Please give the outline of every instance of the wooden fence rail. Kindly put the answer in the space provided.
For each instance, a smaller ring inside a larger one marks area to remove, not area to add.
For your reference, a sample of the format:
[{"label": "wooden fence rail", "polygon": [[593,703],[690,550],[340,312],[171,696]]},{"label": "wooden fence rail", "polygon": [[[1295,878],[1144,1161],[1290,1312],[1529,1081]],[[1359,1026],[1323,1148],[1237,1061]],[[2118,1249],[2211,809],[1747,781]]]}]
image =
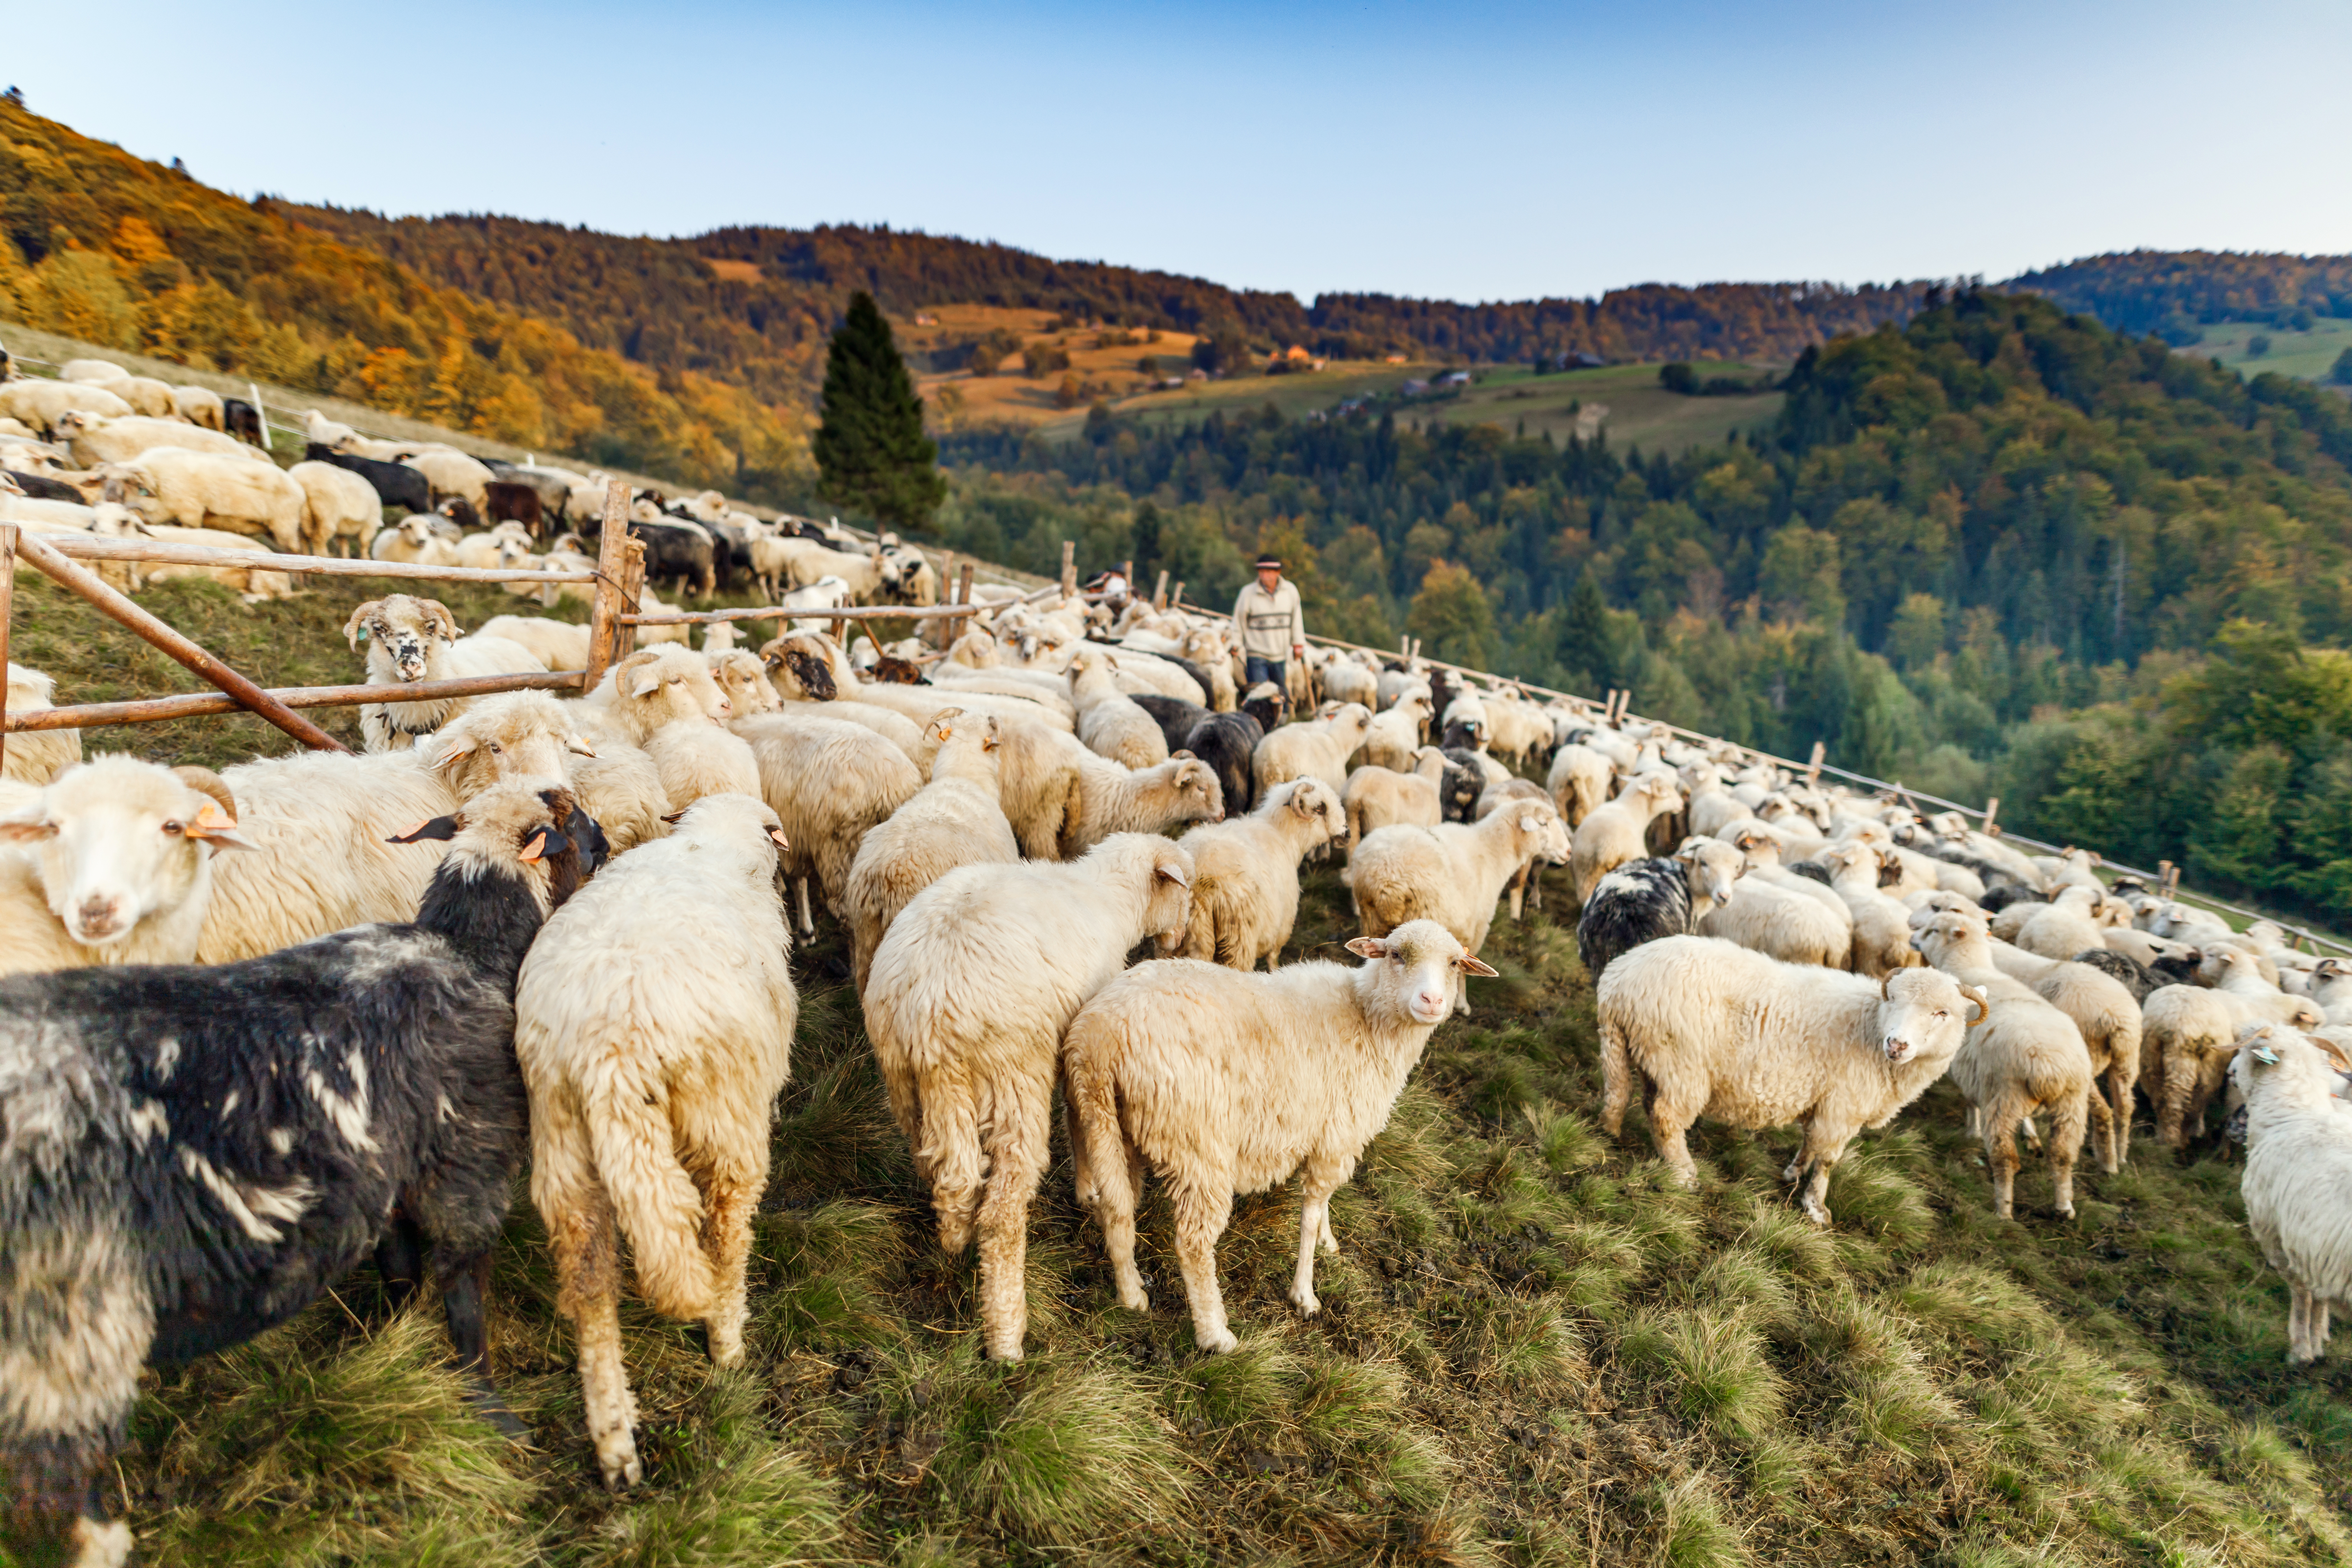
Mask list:
[{"label": "wooden fence rail", "polygon": [[[542,673],[487,676],[408,683],[267,689],[266,695],[290,709],[413,701],[484,695],[520,689],[578,689],[585,671],[571,670]],[[65,729],[87,729],[242,711],[244,704],[222,692],[185,694],[159,698],[39,710],[0,718],[0,732],[20,733]]]}]

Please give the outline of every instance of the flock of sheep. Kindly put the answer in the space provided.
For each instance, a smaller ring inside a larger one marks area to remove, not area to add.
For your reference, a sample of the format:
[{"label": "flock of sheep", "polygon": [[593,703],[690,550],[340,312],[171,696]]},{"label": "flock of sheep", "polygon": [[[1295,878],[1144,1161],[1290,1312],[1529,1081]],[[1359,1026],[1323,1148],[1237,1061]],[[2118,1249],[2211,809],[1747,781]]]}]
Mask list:
[{"label": "flock of sheep", "polygon": [[[512,1179],[526,1164],[578,1345],[588,1430],[607,1486],[642,1479],[617,1321],[624,1240],[648,1304],[704,1326],[718,1363],[742,1358],[749,1242],[797,1016],[789,952],[823,907],[844,924],[871,1047],[950,1254],[978,1247],[981,1331],[992,1357],[1024,1353],[1027,1210],[1048,1168],[1055,1089],[1066,1102],[1077,1198],[1098,1222],[1122,1303],[1147,1305],[1134,1255],[1139,1186],[1148,1172],[1169,1184],[1182,1284],[1202,1350],[1233,1348],[1214,1259],[1235,1196],[1301,1178],[1296,1309],[1316,1313],[1315,1258],[1336,1247],[1328,1205],[1388,1115],[1434,1028],[1460,1009],[1497,910],[1542,904],[1546,868],[1564,867],[1598,994],[1607,1130],[1642,1087],[1661,1158],[1688,1183],[1693,1121],[1803,1129],[1785,1179],[1816,1222],[1843,1148],[1949,1073],[1984,1138],[1997,1209],[2011,1213],[2020,1135],[2042,1141],[2062,1215],[2086,1132],[2107,1172],[2122,1163],[2137,1089],[2168,1145],[2189,1145],[2226,1079],[2244,1110],[2245,1194],[2258,1240],[2294,1289],[2294,1358],[2321,1353],[2331,1303],[2352,1300],[2338,1188],[2352,1178],[2352,1121],[2338,1114],[2352,1025],[2352,972],[2095,872],[2087,853],[2036,859],[1950,818],[1805,783],[1740,753],[1419,661],[1318,649],[1282,688],[1244,688],[1229,624],[1129,597],[989,593],[952,644],[842,647],[810,617],[754,651],[655,626],[582,698],[532,691],[363,709],[364,754],[308,753],[210,771],[82,753],[72,731],[12,736],[0,784],[0,1463],[24,1525],[94,1563],[121,1563],[131,1540],[99,1500],[144,1363],[233,1344],[298,1311],[371,1253],[389,1280],[438,1289],[460,1363],[487,1379],[483,1295]],[[374,682],[581,667],[585,628],[519,613],[464,633],[439,602],[398,594],[356,605],[346,629]],[[891,545],[765,533],[710,496],[670,563],[688,585],[740,534],[752,574],[880,593]],[[1297,917],[1301,864],[1337,853],[1360,928],[1342,963],[1277,963]],[[89,469],[152,502],[170,489],[151,448]],[[58,408],[47,431],[87,442],[149,415]],[[48,679],[11,665],[9,710],[50,705]],[[533,520],[498,519],[523,532],[566,520],[551,492]],[[292,542],[321,543],[305,510]]]}]

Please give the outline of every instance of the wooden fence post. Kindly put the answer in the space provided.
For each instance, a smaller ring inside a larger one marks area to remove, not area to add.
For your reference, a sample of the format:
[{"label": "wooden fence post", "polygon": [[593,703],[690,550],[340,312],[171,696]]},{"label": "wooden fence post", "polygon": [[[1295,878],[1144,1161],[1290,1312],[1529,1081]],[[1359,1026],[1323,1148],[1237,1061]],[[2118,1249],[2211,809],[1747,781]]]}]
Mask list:
[{"label": "wooden fence post", "polygon": [[13,577],[19,527],[13,522],[0,522],[0,773],[5,773],[6,700],[5,672],[7,663],[13,601]]},{"label": "wooden fence post", "polygon": [[103,582],[98,575],[55,551],[37,536],[19,536],[16,548],[41,571],[100,611],[306,746],[316,750],[347,752],[350,749],[263,689]]},{"label": "wooden fence post", "polygon": [[1076,594],[1076,571],[1074,542],[1065,540],[1061,542],[1062,558],[1060,580],[1062,595],[1066,598]]},{"label": "wooden fence post", "polygon": [[1170,573],[1165,569],[1160,569],[1152,598],[1152,605],[1155,612],[1164,612],[1168,606],[1169,599]]},{"label": "wooden fence post", "polygon": [[1170,604],[1171,608],[1181,608],[1185,583],[1180,581],[1175,585],[1171,595]]},{"label": "wooden fence post", "polygon": [[1817,786],[1822,767],[1825,758],[1825,742],[1816,740],[1811,748],[1806,775],[1808,787]]},{"label": "wooden fence post", "polygon": [[582,687],[583,692],[594,689],[607,669],[629,650],[623,643],[624,627],[617,618],[623,612],[623,579],[628,541],[626,520],[628,501],[626,486],[621,480],[609,480],[602,520],[598,564],[591,611],[588,655]]},{"label": "wooden fence post", "polygon": [[1995,795],[1989,798],[1985,808],[1981,831],[1990,836],[1997,833],[1996,821],[2000,798]]}]

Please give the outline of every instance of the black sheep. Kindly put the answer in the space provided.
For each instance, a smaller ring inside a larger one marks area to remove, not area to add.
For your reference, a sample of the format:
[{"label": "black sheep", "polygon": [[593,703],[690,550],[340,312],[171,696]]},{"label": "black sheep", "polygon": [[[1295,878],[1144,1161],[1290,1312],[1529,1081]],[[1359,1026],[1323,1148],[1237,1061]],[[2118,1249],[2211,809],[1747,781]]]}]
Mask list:
[{"label": "black sheep", "polygon": [[1989,887],[1985,896],[1977,901],[1988,915],[1994,914],[2015,903],[2042,900],[2043,896],[2040,891],[2029,889],[2014,882],[2005,882],[1998,886]]},{"label": "black sheep", "polygon": [[1478,752],[1464,748],[1441,748],[1448,762],[1440,786],[1441,820],[1447,822],[1474,823],[1476,819],[1476,803],[1487,786],[1487,775]]},{"label": "black sheep", "polygon": [[1223,790],[1225,816],[1228,820],[1246,814],[1255,806],[1253,755],[1265,732],[1258,720],[1247,712],[1204,713],[1185,734],[1180,746],[1171,744],[1171,751],[1183,750],[1207,764],[1216,773]]},{"label": "black sheep", "polygon": [[259,411],[252,403],[232,397],[223,399],[224,432],[235,438],[266,450],[269,448]]},{"label": "black sheep", "polygon": [[76,1537],[87,1561],[121,1561],[129,1531],[101,1521],[97,1479],[123,1434],[144,1363],[183,1361],[247,1341],[314,1302],[404,1215],[428,1243],[459,1360],[479,1372],[487,1355],[481,1294],[527,1141],[528,1100],[512,1049],[514,982],[522,958],[550,911],[580,883],[583,865],[567,825],[583,822],[563,789],[530,780],[500,786],[407,837],[452,839],[414,923],[359,926],[255,959],[215,966],[95,967],[0,979],[0,1353],[16,1382],[0,1403],[0,1484],[15,1549]]},{"label": "black sheep", "polygon": [[15,482],[22,494],[28,499],[59,500],[79,505],[88,503],[88,499],[82,492],[61,481],[43,476],[7,470],[6,477]]},{"label": "black sheep", "polygon": [[2133,993],[2135,1001],[2143,1003],[2153,991],[2168,985],[2195,984],[2200,953],[2194,949],[2182,955],[2161,955],[2153,965],[2145,965],[2126,953],[2100,947],[2075,954],[2072,961],[2101,971],[2116,978]]},{"label": "black sheep", "polygon": [[[1210,710],[1197,703],[1155,693],[1138,693],[1133,700],[1148,712],[1160,726],[1167,747],[1171,752],[1185,748],[1193,728],[1212,715]],[[1228,791],[1227,802],[1230,812],[1233,797]]]},{"label": "black sheep", "polygon": [[424,473],[405,465],[383,461],[340,451],[313,442],[306,447],[305,460],[326,462],[360,476],[376,491],[381,504],[401,508],[411,513],[425,513],[433,510],[429,484]]},{"label": "black sheep", "polygon": [[528,484],[501,479],[493,479],[485,483],[484,521],[490,525],[510,521],[522,523],[535,540],[543,536],[544,513],[541,496],[535,488]]},{"label": "black sheep", "polygon": [[1611,961],[1639,945],[1665,936],[1685,934],[1691,931],[1689,890],[1684,867],[1671,857],[1633,860],[1616,868],[1599,882],[1585,905],[1577,928],[1578,950],[1589,975],[1597,982]]},{"label": "black sheep", "polygon": [[684,523],[647,523],[632,521],[628,525],[629,535],[645,542],[645,582],[651,584],[673,580],[680,596],[709,595],[716,592],[716,561],[711,536],[698,525]]},{"label": "black sheep", "polygon": [[1262,733],[1269,733],[1286,721],[1289,711],[1289,702],[1285,689],[1272,682],[1261,682],[1246,690],[1240,703],[1240,710],[1259,724]]}]

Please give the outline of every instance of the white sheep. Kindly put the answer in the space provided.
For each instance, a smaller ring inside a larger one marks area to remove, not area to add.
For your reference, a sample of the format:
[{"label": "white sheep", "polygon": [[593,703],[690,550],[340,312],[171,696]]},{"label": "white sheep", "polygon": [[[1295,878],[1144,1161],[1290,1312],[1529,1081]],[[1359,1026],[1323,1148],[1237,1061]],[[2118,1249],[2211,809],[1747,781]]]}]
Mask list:
[{"label": "white sheep", "polygon": [[560,621],[543,617],[501,615],[485,621],[478,630],[477,637],[502,638],[524,647],[551,670],[583,670],[587,663],[589,629],[585,625]]},{"label": "white sheep", "polygon": [[1116,655],[1090,646],[1079,648],[1066,666],[1071,697],[1076,710],[1076,732],[1080,742],[1096,753],[1129,768],[1149,768],[1168,761],[1169,750],[1159,722],[1118,688],[1116,677],[1119,668]]},{"label": "white sheep", "polygon": [[866,835],[915,795],[925,780],[906,752],[869,728],[831,718],[828,710],[788,702],[775,711],[737,718],[730,728],[751,745],[759,766],[762,796],[778,814],[793,847],[787,853],[785,872],[794,879],[803,935],[814,933],[808,882],[814,876],[829,908],[843,909],[848,876]]},{"label": "white sheep", "polygon": [[314,407],[301,416],[301,428],[308,443],[339,449],[356,438],[358,433],[351,426],[330,419]]},{"label": "white sheep", "polygon": [[[2133,1106],[2132,1092],[2142,1070],[2144,1016],[2130,989],[2115,976],[2085,963],[2046,959],[1992,940],[1979,919],[1971,918],[1965,928],[1949,927],[1945,940],[1958,967],[1972,971],[1992,968],[2022,984],[2073,1021],[2090,1055],[2095,1073],[2104,1080],[2114,1121],[2115,1158],[2119,1164],[2126,1152]],[[1923,928],[1935,918],[1912,917]]]},{"label": "white sheep", "polygon": [[2143,1000],[2139,1085],[2156,1109],[2158,1137],[2168,1148],[2182,1149],[2200,1127],[2211,1097],[2223,1082],[2238,1033],[2254,1024],[2275,1023],[2304,1030],[2326,1026],[2326,1012],[2309,999],[2273,994],[2266,995],[2175,984],[2157,988]]},{"label": "white sheep", "polygon": [[1849,965],[1853,972],[1874,979],[1897,969],[1917,965],[1920,961],[1910,942],[1910,910],[1895,898],[1879,890],[1884,852],[1868,843],[1852,842],[1827,848],[1814,862],[1830,871],[1830,888],[1844,903],[1852,919]]},{"label": "white sheep", "polygon": [[934,750],[929,783],[887,818],[866,832],[848,873],[842,912],[850,928],[853,980],[863,996],[875,952],[897,915],[917,894],[950,870],[971,864],[1015,864],[1022,853],[1000,801],[1000,725],[994,719],[971,718],[950,708],[933,717],[924,735]]},{"label": "white sheep", "polygon": [[[290,597],[294,593],[294,576],[289,573],[237,565],[128,562],[95,563],[99,574],[115,586],[131,591],[174,579],[204,577],[235,589],[247,605]],[[147,523],[119,502],[101,502],[96,509],[91,531],[102,537],[146,539],[158,542],[249,553],[262,547],[249,536],[215,530],[183,528]]]},{"label": "white sheep", "polygon": [[[0,760],[0,778],[34,785],[47,784],[58,773],[82,760],[82,741],[79,730],[53,730],[16,733],[6,738],[4,760]],[[10,713],[22,714],[53,708],[54,678],[42,671],[11,662],[5,667],[6,709]]]},{"label": "white sheep", "polygon": [[1919,949],[1930,963],[1958,980],[1982,987],[1993,1002],[1991,1016],[1970,1028],[1968,1040],[1951,1065],[1951,1078],[1969,1109],[1971,1126],[1982,1135],[1997,1217],[2012,1217],[2014,1180],[2020,1164],[2016,1135],[2036,1115],[2047,1110],[2053,1123],[2043,1143],[2052,1176],[2053,1208],[2059,1216],[2073,1219],[2073,1172],[2087,1129],[2096,1131],[2104,1168],[2111,1173],[2119,1168],[2120,1140],[2115,1134],[2113,1111],[2096,1088],[2096,1068],[2080,1031],[2068,1016],[1991,964],[1973,963],[1979,923],[1966,916],[1945,914],[1920,930]]},{"label": "white sheep", "polygon": [[1252,758],[1253,777],[1259,793],[1294,778],[1314,776],[1330,786],[1335,794],[1345,795],[1349,759],[1364,744],[1373,719],[1370,711],[1359,703],[1341,704],[1314,720],[1283,725],[1272,731],[1259,743]]},{"label": "white sheep", "polygon": [[1638,1070],[1654,1089],[1649,1109],[1654,1142],[1679,1184],[1693,1184],[1697,1173],[1686,1142],[1687,1129],[1703,1115],[1733,1127],[1802,1126],[1803,1141],[1781,1177],[1801,1188],[1801,1210],[1818,1225],[1831,1223],[1824,1201],[1832,1171],[1859,1131],[1885,1126],[1941,1076],[1962,1047],[1965,1029],[1987,1017],[1986,996],[1934,970],[1907,969],[1877,981],[1787,964],[1719,940],[1680,934],[1641,944],[1609,962],[1596,986],[1604,1086],[1601,1126],[1612,1138],[1619,1135]]},{"label": "white sheep", "polygon": [[471,569],[491,569],[506,563],[506,547],[510,544],[518,547],[520,553],[528,554],[531,542],[529,527],[519,521],[508,521],[462,537],[457,547],[457,564]]},{"label": "white sheep", "polygon": [[84,469],[95,469],[105,464],[131,461],[152,448],[174,448],[227,456],[247,462],[261,460],[256,450],[229,437],[175,419],[133,416],[114,419],[84,411],[68,411],[57,417],[56,437],[68,447],[77,463]]},{"label": "white sheep", "polygon": [[1429,700],[1425,693],[1410,693],[1395,705],[1375,714],[1368,729],[1362,750],[1365,764],[1403,773],[1412,771],[1431,711]]},{"label": "white sheep", "polygon": [[798,1004],[789,968],[790,932],[773,887],[782,835],[774,814],[753,797],[717,794],[688,808],[670,837],[614,861],[552,915],[523,961],[515,995],[514,1046],[530,1097],[531,1196],[545,1223],[557,1269],[557,1310],[574,1323],[588,1427],[606,1485],[616,1489],[642,1479],[617,1317],[620,1237],[628,1240],[642,1296],[666,1316],[703,1321],[713,1363],[726,1368],[741,1363],[751,1222],[768,1179],[772,1106],[787,1078]]},{"label": "white sheep", "polygon": [[2240,1184],[2250,1230],[2267,1264],[2290,1284],[2288,1362],[2301,1366],[2326,1355],[2332,1310],[2352,1310],[2352,1126],[2333,1094],[2340,1080],[2332,1063],[2315,1044],[2278,1025],[2251,1026],[2237,1037],[2230,1074],[2247,1106],[2246,1160]]},{"label": "white sheep", "polygon": [[1320,1311],[1313,1279],[1316,1250],[1338,1250],[1328,1222],[1328,1200],[1388,1121],[1402,1087],[1470,975],[1495,975],[1435,922],[1423,921],[1346,944],[1367,962],[1358,968],[1312,961],[1258,976],[1186,959],[1145,963],[1106,984],[1070,1022],[1062,1051],[1077,1197],[1100,1224],[1121,1303],[1139,1311],[1149,1305],[1134,1259],[1136,1191],[1147,1165],[1171,1187],[1178,1257],[1200,1350],[1218,1354],[1237,1345],[1226,1319],[1213,1257],[1235,1194],[1266,1190],[1298,1172],[1302,1179],[1297,1262],[1288,1298],[1304,1316]]},{"label": "white sheep", "polygon": [[131,373],[119,363],[100,359],[78,357],[65,362],[58,366],[59,380],[70,384],[103,385],[127,378]]},{"label": "white sheep", "polygon": [[171,770],[124,755],[107,755],[66,768],[24,803],[0,816],[0,973],[30,973],[104,964],[189,963],[194,960],[211,896],[214,858],[223,849],[250,847],[237,837],[233,793],[215,773],[194,766]]},{"label": "white sheep", "polygon": [[673,812],[709,795],[731,793],[760,798],[761,783],[758,762],[748,742],[716,723],[705,721],[677,721],[665,725],[647,739],[643,749],[655,763],[661,788]]},{"label": "white sheep", "polygon": [[2104,924],[2095,917],[2105,895],[2097,885],[2069,884],[2061,888],[2048,905],[2037,910],[2022,922],[2013,941],[2016,946],[2028,952],[2056,960],[2071,959],[2074,954],[2104,946]]},{"label": "white sheep", "polygon": [[286,470],[305,492],[305,544],[310,553],[324,555],[339,541],[348,542],[348,548],[341,552],[355,558],[365,558],[382,523],[383,504],[374,488],[362,476],[326,461],[303,461]]},{"label": "white sheep", "polygon": [[[1613,770],[1608,758],[1587,745],[1570,743],[1556,747],[1547,777],[1547,787],[1571,831],[1580,827],[1584,820],[1609,799]],[[1711,830],[1699,823],[1697,797],[1693,796],[1692,831],[1704,834]],[[1745,815],[1745,806],[1733,815]]]},{"label": "white sheep", "polygon": [[458,563],[457,543],[443,537],[434,527],[434,519],[428,514],[410,514],[395,525],[382,529],[373,539],[368,553],[373,560],[437,566],[456,566]]},{"label": "white sheep", "polygon": [[1623,794],[1592,809],[1574,831],[1570,858],[1571,877],[1580,906],[1601,878],[1618,866],[1644,855],[1648,827],[1656,818],[1681,808],[1683,802],[1674,779],[1666,774],[1650,773],[1632,779]]},{"label": "white sheep", "polygon": [[1055,840],[1055,853],[1063,859],[1074,858],[1116,833],[1162,833],[1191,823],[1222,821],[1224,809],[1222,785],[1213,766],[1182,752],[1155,765],[1131,770],[1081,751],[1073,755],[1065,750],[1075,791]]},{"label": "white sheep", "polygon": [[229,531],[267,537],[279,552],[301,553],[307,499],[300,483],[271,464],[227,455],[157,447],[122,463],[110,464],[98,472],[127,485],[129,504],[147,521],[194,528],[215,527]]},{"label": "white sheep", "polygon": [[[363,637],[368,641],[367,669],[371,684],[392,684],[521,673],[544,673],[547,667],[522,646],[496,637],[460,637],[454,616],[439,601],[394,595],[356,605],[345,626],[346,637],[355,651]],[[368,752],[384,752],[411,745],[415,736],[439,730],[480,698],[442,697],[415,701],[363,704],[360,711],[362,732]]]},{"label": "white sheep", "polygon": [[444,447],[416,452],[400,461],[425,475],[435,504],[452,498],[464,500],[479,517],[488,514],[486,488],[495,476],[484,464],[466,454]]},{"label": "white sheep", "polygon": [[1369,835],[1355,849],[1342,875],[1365,935],[1381,936],[1414,919],[1434,919],[1475,956],[1484,946],[1499,897],[1516,871],[1535,857],[1566,858],[1568,837],[1556,812],[1545,802],[1525,801],[1510,805],[1472,826],[1444,824],[1433,829],[1395,825]]},{"label": "white sheep", "polygon": [[1246,817],[1192,828],[1181,841],[1192,857],[1195,868],[1192,913],[1180,955],[1251,971],[1262,961],[1273,971],[1295,927],[1299,896],[1297,868],[1305,853],[1346,833],[1346,816],[1339,799],[1320,779],[1299,779],[1274,787]]},{"label": "white sheep", "polygon": [[1028,1207],[1051,1155],[1051,1103],[1063,1033],[1078,1008],[1120,969],[1129,949],[1148,936],[1172,946],[1188,921],[1192,866],[1182,847],[1150,835],[1119,835],[1075,863],[968,866],[950,872],[919,893],[898,915],[876,952],[864,1001],[865,1019],[893,1110],[912,1148],[917,1174],[930,1187],[943,1250],[958,1256],[978,1233],[984,1349],[994,1359],[1019,1360],[1026,1321],[1024,1278]]},{"label": "white sheep", "polygon": [[0,384],[0,417],[13,418],[45,436],[52,431],[58,417],[70,411],[84,411],[110,417],[131,417],[135,412],[128,402],[100,385],[66,382],[26,379]]},{"label": "white sheep", "polygon": [[219,394],[208,388],[192,385],[182,385],[172,388],[173,411],[181,418],[191,424],[214,431],[223,430],[225,426],[225,405]]}]

